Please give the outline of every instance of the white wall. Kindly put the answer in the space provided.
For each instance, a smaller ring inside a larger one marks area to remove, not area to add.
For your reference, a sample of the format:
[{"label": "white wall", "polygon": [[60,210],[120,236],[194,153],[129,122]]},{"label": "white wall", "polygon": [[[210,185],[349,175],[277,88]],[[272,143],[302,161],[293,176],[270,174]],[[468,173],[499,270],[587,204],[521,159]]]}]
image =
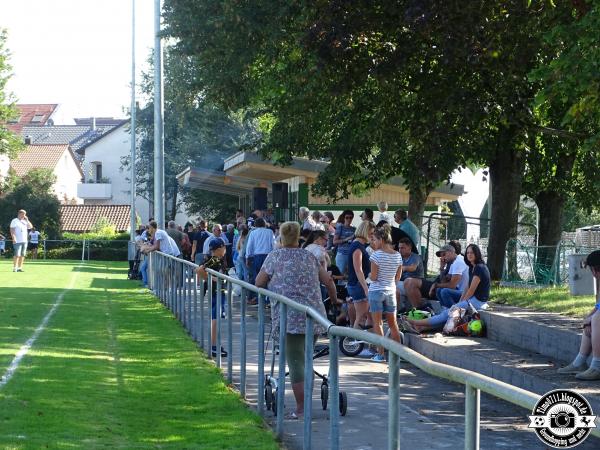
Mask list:
[{"label": "white wall", "polygon": [[[121,169],[121,159],[130,155],[131,147],[130,135],[127,123],[85,148],[84,162],[83,166],[86,181],[90,178],[95,178],[91,167],[94,162],[102,162],[102,178],[109,178],[112,186],[112,199],[106,200],[86,200],[85,204],[130,204],[130,172]],[[149,217],[154,215],[150,208],[149,201],[137,195],[136,200],[136,210],[143,223],[147,223]],[[176,219],[178,224],[184,225],[188,218],[185,213],[178,213]]]},{"label": "white wall", "polygon": [[56,182],[54,185],[54,191],[61,203],[65,201],[69,203],[73,200],[78,204],[83,204],[83,200],[77,196],[77,186],[81,181],[81,175],[76,162],[68,150],[66,150],[61,156],[53,172],[56,177]]},{"label": "white wall", "polygon": [[0,157],[0,181],[2,181],[8,174],[10,163],[9,159],[7,155],[1,154]]}]

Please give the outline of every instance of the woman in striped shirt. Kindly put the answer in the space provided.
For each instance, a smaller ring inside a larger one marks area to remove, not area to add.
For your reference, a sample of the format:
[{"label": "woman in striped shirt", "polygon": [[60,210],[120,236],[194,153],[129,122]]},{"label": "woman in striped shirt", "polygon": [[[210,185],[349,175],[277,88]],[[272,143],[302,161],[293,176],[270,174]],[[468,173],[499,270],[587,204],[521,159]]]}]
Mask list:
[{"label": "woman in striped shirt", "polygon": [[[371,281],[368,294],[369,308],[373,322],[373,332],[383,337],[383,324],[382,317],[385,312],[391,336],[395,341],[400,342],[400,335],[396,319],[396,282],[400,279],[402,271],[402,258],[399,252],[394,251],[389,224],[376,229],[371,242],[371,246],[374,252],[370,257],[371,267],[370,275]],[[378,362],[385,362],[384,347],[378,347],[378,353],[371,360]]]}]

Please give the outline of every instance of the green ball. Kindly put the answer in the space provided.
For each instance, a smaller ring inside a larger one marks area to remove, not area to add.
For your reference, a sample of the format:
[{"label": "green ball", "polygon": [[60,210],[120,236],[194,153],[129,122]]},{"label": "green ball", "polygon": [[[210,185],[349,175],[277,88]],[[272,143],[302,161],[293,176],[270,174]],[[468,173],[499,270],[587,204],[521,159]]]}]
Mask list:
[{"label": "green ball", "polygon": [[473,334],[480,334],[482,330],[483,326],[483,324],[481,320],[472,320],[469,324],[469,331]]}]

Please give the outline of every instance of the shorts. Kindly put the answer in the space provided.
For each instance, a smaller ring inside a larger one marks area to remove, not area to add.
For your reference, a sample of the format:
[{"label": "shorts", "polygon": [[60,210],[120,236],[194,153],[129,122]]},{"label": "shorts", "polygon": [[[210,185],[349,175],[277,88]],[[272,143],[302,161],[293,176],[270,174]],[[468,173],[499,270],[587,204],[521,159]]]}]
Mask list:
[{"label": "shorts", "polygon": [[347,287],[348,295],[352,298],[352,302],[355,303],[363,302],[367,301],[367,296],[362,287],[360,284],[356,284],[358,285],[347,285]]},{"label": "shorts", "polygon": [[369,305],[369,310],[371,313],[376,312],[395,313],[397,308],[396,301],[396,296],[394,292],[388,292],[380,290],[373,291],[369,291],[368,297]]},{"label": "shorts", "polygon": [[26,254],[26,242],[21,242],[19,243],[13,243],[14,256],[19,257],[24,257]]},{"label": "shorts", "polygon": [[30,242],[28,245],[28,249],[30,250],[34,249],[38,249],[39,244],[37,243]]},{"label": "shorts", "polygon": [[433,296],[428,295],[431,288],[434,283],[435,282],[430,280],[424,279],[422,279],[422,283],[421,286],[420,291],[422,298],[432,299],[436,299],[435,292]]}]

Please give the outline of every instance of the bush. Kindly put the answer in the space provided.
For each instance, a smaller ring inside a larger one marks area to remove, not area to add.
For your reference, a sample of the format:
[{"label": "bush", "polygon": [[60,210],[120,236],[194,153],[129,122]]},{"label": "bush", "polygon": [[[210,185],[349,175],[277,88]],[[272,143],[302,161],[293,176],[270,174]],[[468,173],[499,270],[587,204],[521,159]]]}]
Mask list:
[{"label": "bush", "polygon": [[[82,252],[81,246],[80,248],[73,247],[67,247],[63,248],[57,248],[51,249],[46,252],[45,259],[60,259],[81,260]],[[43,251],[37,258],[44,258]]]}]

